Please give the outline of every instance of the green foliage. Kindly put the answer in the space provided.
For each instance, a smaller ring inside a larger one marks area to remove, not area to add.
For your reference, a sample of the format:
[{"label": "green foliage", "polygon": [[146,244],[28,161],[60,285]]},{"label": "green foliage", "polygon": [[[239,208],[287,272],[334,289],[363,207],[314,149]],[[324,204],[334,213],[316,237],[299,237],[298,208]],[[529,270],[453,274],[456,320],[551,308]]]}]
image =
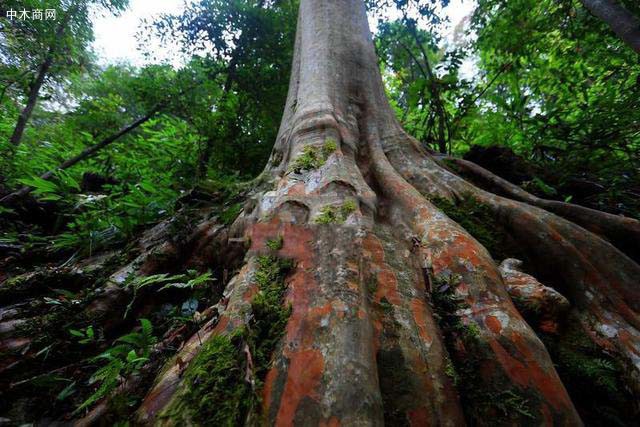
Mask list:
[{"label": "green foliage", "polygon": [[336,141],[332,138],[328,138],[325,142],[322,147],[322,152],[323,156],[325,159],[329,157],[332,153],[336,151],[338,147],[337,141]]},{"label": "green foliage", "polygon": [[[68,77],[89,67],[91,59],[90,44],[93,40],[93,28],[89,13],[102,13],[106,11],[117,15],[128,5],[128,0],[79,0],[72,2],[64,0],[4,0],[2,6],[3,13],[0,17],[0,26],[3,36],[3,42],[0,46],[0,82],[9,96],[21,96],[27,93],[38,69],[48,58],[51,60],[45,90],[41,90],[40,96],[56,97],[56,84],[63,84]],[[25,9],[30,12],[35,9],[56,9],[56,21],[41,19],[9,19],[4,12],[11,9],[19,11]]]},{"label": "green foliage", "polygon": [[[516,152],[533,160],[543,169],[558,176],[560,185],[582,179],[600,186],[605,190],[593,191],[582,202],[593,208],[638,216],[639,207],[633,195],[640,184],[638,148],[640,144],[635,111],[640,107],[640,69],[635,52],[630,49],[598,18],[592,15],[579,0],[556,1],[518,0],[512,1],[480,0],[473,17],[473,27],[478,33],[477,47],[481,69],[486,70],[487,78],[498,78],[487,92],[476,115],[469,120],[464,134],[465,144],[492,144],[496,142],[512,147]],[[543,194],[554,196],[552,189],[542,186]]]},{"label": "green foliage", "polygon": [[619,426],[628,425],[628,419],[635,417],[633,403],[635,399],[628,386],[625,368],[619,361],[616,354],[605,348],[599,346],[584,328],[586,324],[578,317],[570,313],[557,334],[539,333],[555,364],[557,372],[581,415],[595,425],[612,425]]},{"label": "green foliage", "polygon": [[291,170],[297,173],[308,170],[312,170],[317,169],[324,165],[325,159],[317,148],[313,146],[306,146],[300,155],[298,155],[290,167],[290,171]]},{"label": "green foliage", "polygon": [[173,289],[187,289],[192,290],[196,288],[208,285],[214,280],[210,271],[199,275],[196,270],[188,270],[187,274],[171,275],[164,273],[147,276],[129,277],[125,282],[124,286],[133,290],[133,295],[131,300],[127,307],[124,316],[126,318],[134,303],[140,291],[148,287],[163,285],[158,290],[159,292],[164,290]]},{"label": "green foliage", "polygon": [[220,214],[220,219],[223,224],[230,225],[233,223],[240,214],[243,208],[243,203],[236,203],[229,207]]},{"label": "green foliage", "polygon": [[269,249],[276,251],[282,249],[284,241],[282,236],[278,236],[277,238],[267,240],[266,245]]},{"label": "green foliage", "polygon": [[69,329],[69,333],[80,340],[77,341],[81,344],[87,344],[95,342],[96,338],[95,333],[93,326],[89,326],[83,330]]},{"label": "green foliage", "polygon": [[147,319],[140,319],[140,330],[132,332],[117,339],[115,345],[91,360],[97,363],[105,363],[90,377],[89,384],[99,384],[93,393],[74,411],[74,415],[90,407],[101,399],[109,395],[118,385],[122,379],[138,371],[149,359],[151,348],[157,341],[153,334],[153,327]]},{"label": "green foliage", "polygon": [[308,145],[303,149],[302,153],[298,155],[290,166],[290,170],[296,173],[300,173],[304,171],[317,169],[323,166],[330,155],[338,149],[337,143],[333,138],[328,138],[320,148],[315,146]]},{"label": "green foliage", "polygon": [[178,404],[167,412],[167,416],[177,417],[188,416],[195,422],[231,427],[242,423],[242,414],[247,413],[251,404],[251,387],[244,379],[246,369],[242,349],[242,333],[239,331],[229,336],[216,336],[204,344],[186,372],[183,381],[188,384],[186,392],[181,395]]},{"label": "green foliage", "polygon": [[543,180],[538,177],[534,177],[532,181],[525,182],[521,184],[522,188],[529,191],[533,193],[537,193],[539,192],[544,194],[544,195],[552,197],[557,195],[557,190],[552,187],[544,182]]},{"label": "green foliage", "polygon": [[[152,23],[148,23],[148,37],[160,36],[163,42],[178,44],[182,54],[196,58],[207,78],[210,98],[196,103],[185,103],[184,114],[202,136],[203,146],[212,147],[210,162],[216,170],[226,173],[238,172],[244,175],[255,176],[260,172],[267,160],[276,137],[287,93],[295,32],[298,1],[281,1],[259,2],[251,0],[199,0],[186,4],[179,15],[167,15]],[[194,104],[202,107],[194,111]]]},{"label": "green foliage", "polygon": [[558,342],[549,343],[552,350],[557,356],[556,360],[560,366],[561,372],[581,382],[589,382],[591,387],[600,388],[603,393],[614,395],[621,392],[621,387],[619,383],[619,378],[622,374],[621,367],[610,357],[604,352],[596,347],[593,343],[578,326],[572,326]]}]

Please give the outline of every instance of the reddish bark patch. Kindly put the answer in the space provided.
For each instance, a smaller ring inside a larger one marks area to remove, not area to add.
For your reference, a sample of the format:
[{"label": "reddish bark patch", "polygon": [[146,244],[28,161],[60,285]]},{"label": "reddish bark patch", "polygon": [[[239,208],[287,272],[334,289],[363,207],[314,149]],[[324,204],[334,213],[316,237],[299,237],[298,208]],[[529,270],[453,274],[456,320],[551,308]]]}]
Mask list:
[{"label": "reddish bark patch", "polygon": [[324,371],[324,360],[322,354],[316,350],[310,349],[293,353],[290,357],[286,381],[276,421],[276,426],[292,426],[298,406],[304,397],[309,397],[315,399],[319,398],[316,390]]},{"label": "reddish bark patch", "polygon": [[392,271],[386,270],[382,270],[377,275],[377,288],[375,296],[375,301],[380,302],[384,297],[392,304],[397,306],[401,304],[401,298],[397,291],[397,280],[395,275]]},{"label": "reddish bark patch", "polygon": [[335,417],[331,417],[328,421],[321,421],[319,424],[320,427],[339,427],[341,424],[339,419]]},{"label": "reddish bark patch", "polygon": [[490,315],[486,317],[484,321],[486,325],[494,334],[498,335],[502,331],[502,327],[501,323],[497,317]]},{"label": "reddish bark patch", "polygon": [[512,339],[518,350],[527,362],[527,365],[511,356],[497,340],[491,340],[490,344],[496,356],[498,361],[511,380],[516,384],[523,388],[533,388],[538,392],[545,402],[553,406],[556,411],[565,411],[572,407],[570,400],[564,387],[554,371],[548,373],[533,359],[533,355],[528,346],[519,334],[514,333]]},{"label": "reddish bark patch", "polygon": [[420,299],[415,298],[411,300],[411,308],[413,315],[414,322],[415,322],[419,332],[420,337],[427,343],[431,343],[433,341],[433,337],[429,335],[427,325],[428,320],[427,317],[427,310],[426,303]]},{"label": "reddish bark patch", "polygon": [[421,427],[430,425],[430,420],[429,413],[426,408],[420,407],[409,412],[408,414],[409,422],[412,427]]}]

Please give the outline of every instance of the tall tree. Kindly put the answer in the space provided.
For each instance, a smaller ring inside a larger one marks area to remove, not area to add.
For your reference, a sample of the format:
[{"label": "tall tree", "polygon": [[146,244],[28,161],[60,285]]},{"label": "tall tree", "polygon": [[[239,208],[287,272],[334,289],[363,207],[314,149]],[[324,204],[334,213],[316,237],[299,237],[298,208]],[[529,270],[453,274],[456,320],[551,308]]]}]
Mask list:
[{"label": "tall tree", "polygon": [[[273,352],[273,363],[264,379],[263,414],[272,423],[286,425],[331,423],[379,425],[401,420],[421,424],[461,424],[464,418],[480,420],[500,412],[501,399],[509,399],[513,407],[503,413],[507,419],[576,425],[581,421],[544,345],[514,308],[505,286],[510,276],[500,271],[488,251],[460,226],[439,211],[433,201],[440,198],[483,206],[520,246],[532,264],[541,267],[553,262],[556,278],[570,298],[586,340],[593,331],[614,328],[606,340],[622,360],[633,361],[638,347],[636,328],[640,301],[634,278],[640,267],[621,250],[632,250],[632,241],[623,242],[625,234],[639,238],[639,222],[562,203],[554,205],[532,200],[527,203],[496,196],[465,182],[403,132],[386,100],[362,2],[302,0],[290,90],[278,138],[260,183],[234,226],[234,235],[240,232],[251,245],[240,274],[229,283],[219,316],[188,341],[175,362],[168,365],[138,411],[140,422],[151,423],[166,416],[183,421],[206,422],[202,399],[217,401],[216,390],[189,386],[195,372],[202,381],[202,366],[226,338],[251,378],[252,343],[241,331],[256,327],[246,312],[259,316],[253,296],[261,292],[264,256],[288,258],[296,262],[288,282],[287,301],[293,307],[281,343]],[[447,369],[451,362],[461,377],[456,385]],[[239,422],[247,419],[247,413],[234,415]],[[268,243],[282,239],[278,247]]]},{"label": "tall tree", "polygon": [[30,14],[35,10],[42,12],[48,8],[56,11],[55,19],[23,19],[3,17],[1,23],[5,42],[0,49],[0,57],[7,61],[3,68],[17,68],[23,70],[18,76],[18,80],[27,79],[26,99],[17,121],[9,142],[14,146],[19,146],[25,129],[40,96],[41,90],[47,79],[54,76],[58,79],[64,78],[72,69],[82,65],[88,54],[88,45],[93,36],[89,15],[90,7],[101,6],[116,13],[124,9],[129,1],[125,0],[49,0],[45,2],[39,1],[9,1],[6,5],[6,9],[25,10]]},{"label": "tall tree", "polygon": [[[119,329],[131,311],[146,313],[164,302],[143,290],[168,278],[163,271],[217,265],[240,268],[214,306],[198,314],[206,323],[182,343],[185,327],[170,332],[150,350],[150,324],[141,321],[140,331],[121,338],[118,345],[97,357],[111,362],[91,377],[112,392],[87,400],[73,416],[91,407],[78,424],[97,424],[128,410],[128,396],[145,394],[134,421],[143,425],[236,425],[243,424],[304,425],[579,425],[603,400],[612,405],[607,415],[630,421],[637,419],[637,397],[640,390],[640,355],[639,221],[535,197],[476,166],[427,151],[403,131],[386,99],[363,0],[301,0],[288,98],[275,146],[262,175],[238,195],[244,202],[235,220],[205,211],[203,220],[180,241],[175,237],[178,221],[159,224],[140,241],[140,256],[112,275],[80,315],[105,318],[104,335]],[[6,347],[25,349],[40,331],[10,340]],[[584,396],[576,385],[585,384],[590,391],[602,390],[602,380],[611,394]],[[516,260],[500,258],[522,256],[529,274],[520,271]],[[160,369],[171,347],[180,350]],[[24,354],[8,370],[33,357]],[[125,303],[130,292],[141,304]],[[486,188],[482,189],[463,178],[462,173]],[[574,371],[587,372],[571,383]],[[537,278],[555,285],[557,290],[542,285]],[[173,285],[185,290],[191,282]],[[128,350],[134,343],[145,351]]]}]

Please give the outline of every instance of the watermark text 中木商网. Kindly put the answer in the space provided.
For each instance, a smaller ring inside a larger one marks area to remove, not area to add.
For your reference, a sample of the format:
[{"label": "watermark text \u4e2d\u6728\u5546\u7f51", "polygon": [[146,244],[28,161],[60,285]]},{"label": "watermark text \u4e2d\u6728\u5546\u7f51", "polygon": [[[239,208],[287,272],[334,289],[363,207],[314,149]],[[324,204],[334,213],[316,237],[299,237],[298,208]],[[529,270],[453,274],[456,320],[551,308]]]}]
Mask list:
[{"label": "watermark text \u4e2d\u6728\u5546\u7f51", "polygon": [[20,10],[10,9],[6,11],[6,18],[10,20],[56,20],[57,16],[57,12],[56,9],[36,9],[30,10],[24,9]]}]

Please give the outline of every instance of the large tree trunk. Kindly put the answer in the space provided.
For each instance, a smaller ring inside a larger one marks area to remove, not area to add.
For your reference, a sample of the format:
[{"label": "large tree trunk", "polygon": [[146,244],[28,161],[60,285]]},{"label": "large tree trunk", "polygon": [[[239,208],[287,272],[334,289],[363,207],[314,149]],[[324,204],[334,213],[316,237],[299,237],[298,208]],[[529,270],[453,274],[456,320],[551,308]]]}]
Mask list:
[{"label": "large tree trunk", "polygon": [[[593,349],[601,349],[626,371],[625,395],[628,413],[635,414],[640,388],[640,311],[639,265],[603,238],[541,208],[543,202],[520,197],[518,201],[495,195],[472,185],[448,169],[403,131],[386,99],[362,0],[301,0],[290,88],[280,131],[268,165],[244,204],[244,210],[228,230],[209,219],[201,224],[182,248],[166,243],[131,264],[126,274],[150,274],[159,269],[159,262],[204,265],[228,261],[232,246],[242,240],[249,246],[238,274],[227,283],[224,295],[211,311],[217,313],[166,362],[135,414],[136,423],[148,425],[216,425],[233,420],[233,424],[308,425],[581,425],[583,416],[598,401],[568,393],[579,388],[560,379],[554,363],[561,367],[576,334]],[[528,271],[545,273],[559,289],[546,288],[530,275],[515,270],[513,260],[500,267],[481,244],[435,205],[449,204],[472,203],[488,211],[497,230],[505,233],[530,266]],[[106,291],[87,311],[106,313],[122,307],[122,290],[118,286],[117,273]],[[266,304],[283,276],[286,289],[282,309]],[[104,402],[89,412],[79,425],[96,424],[109,410]],[[132,393],[135,382],[129,380],[113,396]],[[525,321],[528,306],[543,317]]]}]

